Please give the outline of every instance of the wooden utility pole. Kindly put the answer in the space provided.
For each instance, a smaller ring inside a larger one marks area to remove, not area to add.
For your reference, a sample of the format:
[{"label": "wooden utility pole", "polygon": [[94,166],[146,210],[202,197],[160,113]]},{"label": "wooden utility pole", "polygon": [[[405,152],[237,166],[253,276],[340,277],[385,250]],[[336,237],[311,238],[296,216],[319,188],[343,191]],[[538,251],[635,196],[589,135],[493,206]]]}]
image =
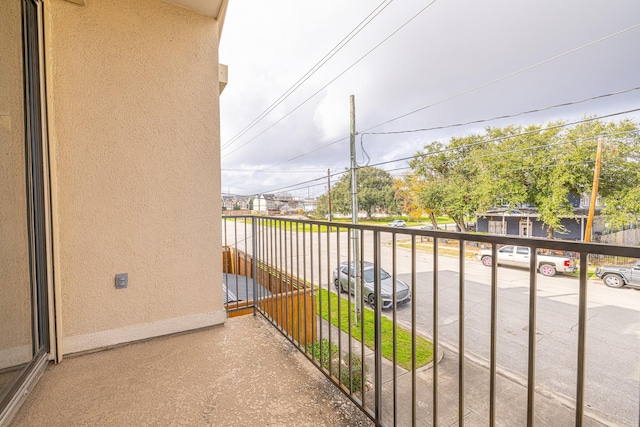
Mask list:
[{"label": "wooden utility pole", "polygon": [[330,169],[327,170],[328,185],[328,189],[327,193],[328,197],[328,208],[329,220],[330,222],[332,221],[332,217],[331,198],[331,192]]},{"label": "wooden utility pole", "polygon": [[594,172],[594,176],[589,211],[585,233],[585,242],[591,242],[592,226],[595,212],[595,208],[598,191],[598,187],[600,174],[602,154],[603,142],[602,138],[599,138],[597,147],[596,160]]}]

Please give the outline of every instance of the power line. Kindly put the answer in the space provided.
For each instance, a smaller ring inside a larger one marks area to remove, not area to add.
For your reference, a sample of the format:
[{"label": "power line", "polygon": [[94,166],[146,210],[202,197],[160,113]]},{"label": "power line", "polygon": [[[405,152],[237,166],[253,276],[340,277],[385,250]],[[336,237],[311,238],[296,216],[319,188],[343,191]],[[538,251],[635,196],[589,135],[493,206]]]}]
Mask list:
[{"label": "power line", "polygon": [[[264,193],[271,193],[278,192],[283,190],[288,189],[291,191],[298,190],[296,189],[292,189],[292,187],[296,187],[301,185],[310,183],[314,182],[323,181],[327,178],[327,174],[318,178],[313,179],[298,183],[279,188],[274,190],[267,191]],[[347,171],[337,172],[334,173],[329,175],[331,177],[342,175],[350,171],[348,171],[347,169]],[[302,187],[304,188],[308,188],[311,186],[306,186],[308,187]]]},{"label": "power line", "polygon": [[256,173],[266,173],[264,172],[273,173],[275,172],[280,173],[303,173],[323,171],[326,169],[313,168],[315,169],[298,169],[300,170],[292,169],[264,169],[248,170],[245,168],[236,169],[234,168],[222,168],[221,171],[226,172],[233,172]]},{"label": "power line", "polygon": [[[589,122],[601,119],[630,113],[640,111],[639,107],[634,109],[628,110],[597,117],[589,118],[578,121],[561,124],[535,130],[512,135],[504,136],[489,140],[485,140],[459,147],[455,148],[465,148],[490,142],[494,142],[502,140],[521,136],[525,136],[542,132],[566,127]],[[420,155],[416,155],[378,163],[370,166],[377,166],[411,159],[415,157],[421,157],[444,152],[451,150],[452,149],[444,149],[431,153],[427,153]]]},{"label": "power line", "polygon": [[444,126],[439,126],[428,128],[424,128],[408,130],[381,132],[361,132],[360,135],[384,135],[422,132],[445,129],[489,122],[508,118],[512,118],[525,115],[549,110],[557,108],[570,106],[591,101],[628,93],[635,91],[640,90],[640,86],[628,89],[619,91],[586,98],[580,100],[567,102],[550,106],[528,110],[517,113],[503,115],[485,119],[480,119],[462,123],[458,123]]},{"label": "power line", "polygon": [[[368,166],[376,167],[398,162],[410,160],[417,157],[426,157],[444,153],[455,150],[468,148],[479,145],[503,140],[513,138],[535,134],[551,130],[569,127],[574,125],[586,123],[606,118],[630,113],[640,111],[640,108],[613,113],[603,116],[584,119],[529,131],[507,135],[451,148],[446,148],[433,152],[413,155],[413,156],[375,163]],[[273,193],[285,190],[294,191],[308,188],[314,186],[303,186],[307,184],[326,180],[326,174],[317,178],[293,184],[287,186],[264,192],[265,193]],[[637,130],[598,135],[601,136],[622,135],[637,132]],[[586,141],[594,139],[594,137],[549,144],[548,145],[556,145],[561,143]],[[344,171],[331,173],[331,177],[337,177],[349,172],[346,168]],[[408,166],[388,170],[388,171],[407,170],[412,168]],[[523,149],[521,151],[539,148],[546,148],[546,145]],[[502,152],[490,154],[494,156],[502,154]]]},{"label": "power line", "polygon": [[364,59],[375,50],[392,37],[437,1],[438,0],[432,0],[432,2],[428,4],[380,42],[357,60],[322,87],[286,114],[249,140],[234,149],[226,154],[229,155],[239,150],[259,137],[286,118],[324,90],[327,87]]},{"label": "power line", "polygon": [[363,131],[364,132],[384,125],[432,107],[449,101],[468,94],[475,91],[493,84],[552,61],[586,48],[636,28],[640,27],[640,23],[626,28],[588,43],[564,52],[520,69],[467,90],[443,99],[434,103],[409,112],[376,125],[368,128]]},{"label": "power line", "polygon": [[395,0],[384,0],[366,17],[353,29],[336,45],[315,64],[301,77],[268,107],[240,131],[229,140],[222,145],[221,149],[225,149],[251,129],[271,112],[286,99],[344,47],[361,31],[370,23],[387,7]]},{"label": "power line", "polygon": [[[495,83],[560,58],[631,30],[640,26],[640,24],[636,24],[588,43],[523,68],[472,88],[418,109],[404,114],[363,130],[363,133],[368,131],[432,107],[449,101]],[[437,0],[434,0],[406,22],[350,66],[315,93],[264,130],[246,142],[227,154],[232,154],[256,139],[298,109],[303,105],[322,91],[367,56],[374,50],[394,35],[401,29],[434,3]],[[340,142],[349,137],[346,137],[290,159],[285,162],[294,160]],[[222,149],[229,147],[229,141]],[[463,126],[461,125],[451,125],[454,126]]]},{"label": "power line", "polygon": [[[575,105],[591,101],[619,95],[632,92],[640,89],[640,87],[635,87],[629,89],[603,94],[580,100],[566,102],[521,112],[507,115],[496,116],[491,118],[479,119],[463,123],[458,123],[446,125],[442,125],[429,128],[384,132],[368,132],[364,131],[359,133],[361,135],[381,135],[394,134],[411,133],[438,130],[442,130],[474,124],[485,123],[503,119],[516,117],[543,111],[547,111],[552,109]],[[276,165],[278,166],[316,152],[338,143],[350,139],[346,136],[305,153],[296,156]]]}]

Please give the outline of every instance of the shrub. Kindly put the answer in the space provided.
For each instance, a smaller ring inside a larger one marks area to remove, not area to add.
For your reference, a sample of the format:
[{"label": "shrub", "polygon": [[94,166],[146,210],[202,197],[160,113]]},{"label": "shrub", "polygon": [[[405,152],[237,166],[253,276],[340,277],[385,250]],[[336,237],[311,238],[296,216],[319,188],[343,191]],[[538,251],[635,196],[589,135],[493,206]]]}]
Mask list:
[{"label": "shrub", "polygon": [[[331,375],[336,378],[340,378],[341,383],[348,389],[354,392],[358,392],[362,391],[363,383],[363,363],[362,359],[359,355],[352,353],[345,354],[341,359],[338,354],[338,345],[325,339],[306,345],[306,350],[313,355],[314,359],[322,362],[322,367],[328,370],[331,362]],[[369,368],[364,363],[364,376],[366,382],[366,376]],[[348,365],[351,360],[351,367]]]}]

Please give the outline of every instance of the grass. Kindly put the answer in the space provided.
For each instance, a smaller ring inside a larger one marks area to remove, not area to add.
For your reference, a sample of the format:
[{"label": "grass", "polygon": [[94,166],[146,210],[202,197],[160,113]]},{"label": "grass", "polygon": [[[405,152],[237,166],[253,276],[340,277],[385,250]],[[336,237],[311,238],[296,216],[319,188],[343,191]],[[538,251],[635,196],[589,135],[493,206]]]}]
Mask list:
[{"label": "grass", "polygon": [[[318,307],[322,307],[321,314],[323,319],[328,320],[328,298],[331,297],[331,323],[343,331],[348,333],[350,316],[347,298],[340,298],[336,294],[323,289],[317,294],[318,302]],[[396,360],[399,366],[410,371],[412,361],[411,332],[397,325],[396,332]],[[393,360],[393,322],[382,315],[381,319],[382,343],[382,356],[389,360]],[[431,362],[433,358],[433,344],[421,336],[416,336],[416,367],[421,367]],[[367,308],[363,307],[364,317],[364,343],[369,349],[374,349],[374,312]],[[360,329],[352,325],[352,337],[358,341],[362,342]],[[338,319],[338,300],[340,300],[340,315]],[[353,301],[350,306],[354,307]]]},{"label": "grass", "polygon": [[[408,227],[430,224],[430,220],[427,218],[423,218],[419,221],[410,221],[408,218],[400,216],[391,216],[383,218],[365,220],[361,219],[357,222],[362,225],[370,225],[385,226],[394,219],[401,219],[405,220]],[[323,233],[328,232],[329,223],[326,225],[316,225],[302,224],[302,227],[298,226],[300,232],[318,232],[318,230]],[[351,224],[351,218],[334,218],[332,222],[333,224],[330,228],[335,229],[337,224],[343,223],[346,224]],[[454,223],[452,219],[446,216],[439,216],[437,219],[437,224],[442,225]],[[294,221],[283,217],[283,218],[275,222],[274,228],[280,228],[281,221],[287,223],[285,227],[289,231],[289,222]],[[234,217],[226,217],[226,221],[233,221]],[[245,221],[250,224],[252,220],[247,218]],[[341,231],[347,231],[347,228],[341,228]],[[293,229],[295,232],[295,225]],[[239,222],[244,220],[238,220]]]},{"label": "grass", "polygon": [[[287,219],[285,217],[266,223],[273,226],[273,228],[296,232],[296,227],[295,220]],[[302,224],[298,222],[297,227],[297,232],[318,232],[318,230],[323,233],[327,232],[329,225]],[[245,219],[236,219],[232,217],[225,217],[224,219],[229,222],[237,221],[239,223],[243,223],[252,224],[253,220],[249,218]],[[331,226],[333,232],[335,231],[336,225]],[[347,228],[341,228],[341,231],[347,231]],[[281,225],[285,222],[284,226]],[[348,222],[347,220],[342,222]],[[293,225],[289,224],[293,223]]]}]

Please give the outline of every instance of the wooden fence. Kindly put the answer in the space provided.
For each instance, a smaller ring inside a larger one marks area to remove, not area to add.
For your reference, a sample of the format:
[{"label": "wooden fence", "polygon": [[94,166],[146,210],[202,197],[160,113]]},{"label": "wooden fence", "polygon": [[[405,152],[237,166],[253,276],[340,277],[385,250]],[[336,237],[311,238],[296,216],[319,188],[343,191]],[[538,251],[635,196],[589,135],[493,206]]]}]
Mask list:
[{"label": "wooden fence", "polygon": [[[253,277],[253,260],[252,256],[236,248],[225,246],[222,251],[223,273],[233,274],[254,279],[258,285],[262,287],[264,291],[258,291],[259,298],[256,305],[270,318],[288,332],[291,337],[303,346],[315,340],[316,336],[316,304],[315,291],[310,284],[293,275],[273,267],[263,262],[258,262],[256,266],[256,278]],[[226,304],[229,317],[253,313],[254,300]]]}]

